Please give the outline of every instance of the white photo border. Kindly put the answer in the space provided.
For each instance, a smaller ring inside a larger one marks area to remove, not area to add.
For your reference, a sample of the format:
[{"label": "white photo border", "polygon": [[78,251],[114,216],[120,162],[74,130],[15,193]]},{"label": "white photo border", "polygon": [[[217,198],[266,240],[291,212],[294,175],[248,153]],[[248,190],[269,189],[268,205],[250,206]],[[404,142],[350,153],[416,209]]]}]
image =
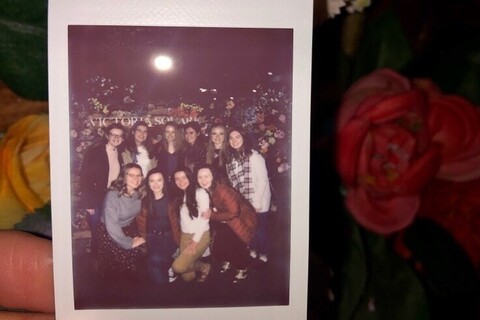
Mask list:
[{"label": "white photo border", "polygon": [[[308,0],[286,1],[271,0],[221,1],[206,0],[201,2],[190,0],[177,1],[173,0],[164,1],[90,0],[81,1],[65,0],[49,0],[48,48],[49,66],[49,97],[52,203],[53,245],[56,315],[57,319],[131,319],[139,316],[143,319],[173,318],[178,319],[209,319],[225,318],[232,319],[306,319],[307,311],[309,216],[309,173],[310,139],[311,56],[313,1]],[[71,213],[70,166],[68,58],[68,25],[118,25],[163,26],[285,28],[293,29],[292,121],[291,227],[290,284],[290,303],[286,306],[236,307],[228,308],[162,309],[88,310],[75,310],[73,291]]]}]

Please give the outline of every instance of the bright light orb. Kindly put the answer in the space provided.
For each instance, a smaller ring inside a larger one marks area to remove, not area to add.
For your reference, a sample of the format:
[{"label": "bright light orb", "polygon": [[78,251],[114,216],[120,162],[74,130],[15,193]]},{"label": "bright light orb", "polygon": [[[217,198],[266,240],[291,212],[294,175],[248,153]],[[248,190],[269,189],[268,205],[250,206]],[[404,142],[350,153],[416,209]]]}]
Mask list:
[{"label": "bright light orb", "polygon": [[162,55],[155,57],[154,62],[155,68],[156,68],[161,71],[167,71],[171,69],[173,65],[173,59],[168,56]]}]

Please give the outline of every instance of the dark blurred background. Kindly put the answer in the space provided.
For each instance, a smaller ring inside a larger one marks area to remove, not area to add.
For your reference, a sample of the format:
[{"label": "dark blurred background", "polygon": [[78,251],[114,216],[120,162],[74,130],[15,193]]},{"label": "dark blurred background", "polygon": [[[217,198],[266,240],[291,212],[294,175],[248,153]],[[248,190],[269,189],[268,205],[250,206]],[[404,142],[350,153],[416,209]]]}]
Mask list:
[{"label": "dark blurred background", "polygon": [[[378,251],[368,248],[372,236],[360,230],[362,236],[358,238],[351,218],[344,208],[340,183],[335,166],[335,119],[343,92],[359,77],[379,68],[386,67],[393,69],[408,77],[427,77],[435,81],[445,93],[462,95],[476,105],[480,102],[479,88],[480,82],[480,38],[479,1],[375,0],[361,13],[351,14],[344,10],[333,18],[329,17],[325,1],[315,0],[313,40],[311,155],[310,238],[311,259],[310,263],[309,316],[314,319],[480,319],[477,271],[473,271],[471,265],[463,263],[465,254],[444,230],[437,230],[435,226],[415,224],[410,231],[426,249],[423,261],[430,267],[431,272],[426,275],[418,272],[411,262],[406,264],[408,271],[400,268],[403,263],[390,256],[392,250]],[[403,284],[412,283],[410,289],[396,284],[394,274],[401,276],[410,272],[414,275],[403,278]],[[375,269],[376,263],[382,259],[383,270]],[[392,272],[389,277],[381,271]],[[418,283],[420,289],[411,289]]]}]

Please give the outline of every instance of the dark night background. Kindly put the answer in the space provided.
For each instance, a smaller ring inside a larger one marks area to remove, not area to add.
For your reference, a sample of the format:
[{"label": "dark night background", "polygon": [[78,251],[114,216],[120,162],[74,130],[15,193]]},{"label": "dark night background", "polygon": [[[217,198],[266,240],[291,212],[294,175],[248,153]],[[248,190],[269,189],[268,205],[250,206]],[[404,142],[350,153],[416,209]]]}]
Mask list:
[{"label": "dark night background", "polygon": [[[85,81],[98,75],[112,79],[122,88],[136,83],[135,98],[137,103],[174,99],[180,96],[197,101],[203,97],[200,88],[217,89],[217,95],[220,101],[233,97],[251,95],[257,84],[262,83],[268,78],[287,84],[291,83],[293,39],[293,30],[283,29],[211,28],[163,27],[101,26],[69,26],[70,86],[77,100],[83,100],[92,94],[81,90],[87,88]],[[173,59],[173,69],[166,72],[161,72],[153,67],[153,58],[159,54],[168,55]]]}]

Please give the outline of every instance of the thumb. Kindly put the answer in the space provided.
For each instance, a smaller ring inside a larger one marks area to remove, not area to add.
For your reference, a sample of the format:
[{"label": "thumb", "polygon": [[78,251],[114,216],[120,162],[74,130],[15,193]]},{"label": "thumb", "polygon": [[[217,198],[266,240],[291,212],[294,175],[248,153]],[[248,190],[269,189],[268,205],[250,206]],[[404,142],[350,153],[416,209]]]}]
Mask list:
[{"label": "thumb", "polygon": [[54,313],[54,307],[53,270],[52,259],[52,245],[51,241],[20,231],[0,231],[0,274],[0,305],[8,308],[21,309],[25,309],[31,311],[47,313]]}]

